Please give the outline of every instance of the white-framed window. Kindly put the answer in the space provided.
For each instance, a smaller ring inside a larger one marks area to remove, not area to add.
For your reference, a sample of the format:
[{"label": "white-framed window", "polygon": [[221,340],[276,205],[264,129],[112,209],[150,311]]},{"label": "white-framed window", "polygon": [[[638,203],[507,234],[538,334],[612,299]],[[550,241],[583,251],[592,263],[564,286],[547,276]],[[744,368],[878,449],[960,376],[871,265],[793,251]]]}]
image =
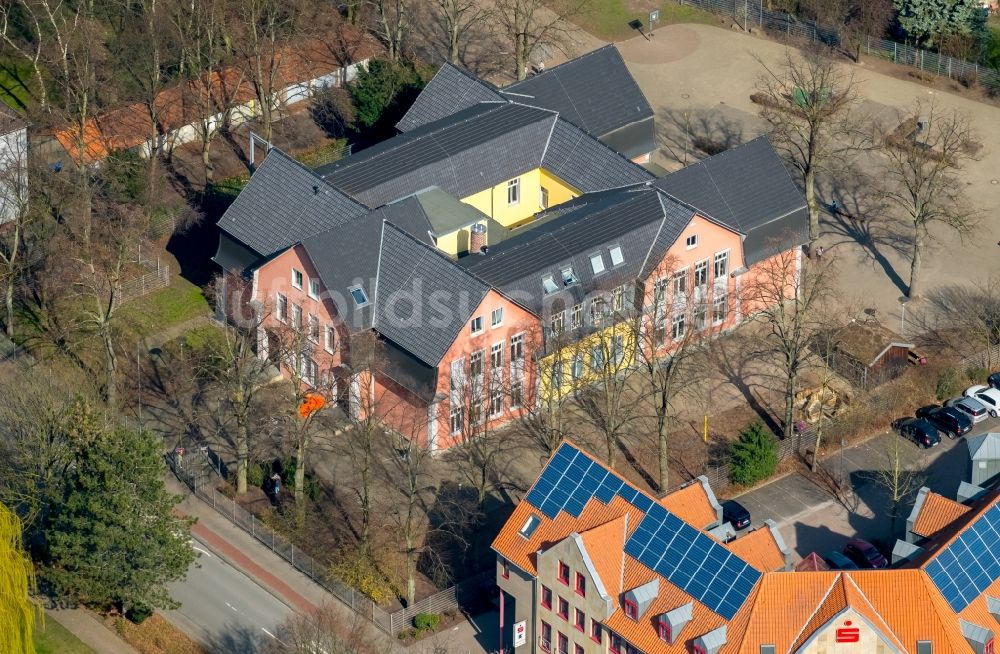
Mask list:
[{"label": "white-framed window", "polygon": [[623,263],[624,259],[622,250],[620,245],[616,244],[617,245],[612,245],[609,249],[609,253],[612,266],[613,268]]},{"label": "white-framed window", "polygon": [[571,314],[570,324],[572,329],[579,328],[582,324],[583,304],[577,304],[572,307]]},{"label": "white-framed window", "polygon": [[551,317],[550,324],[551,333],[554,335],[558,335],[563,331],[564,325],[564,311],[555,312]]},{"label": "white-framed window", "polygon": [[706,259],[697,262],[694,267],[694,279],[693,283],[696,288],[703,288],[707,286],[708,280],[708,260]]},{"label": "white-framed window", "polygon": [[300,375],[303,381],[312,386],[316,385],[318,367],[315,361],[304,355],[300,357]]},{"label": "white-framed window", "polygon": [[570,286],[575,284],[579,281],[574,272],[572,266],[561,269],[561,274],[562,278],[565,286]]},{"label": "white-framed window", "polygon": [[[464,359],[459,358],[454,360],[451,363],[450,386],[451,391],[460,391],[464,383]],[[456,403],[457,399],[452,399],[452,403]]]},{"label": "white-framed window", "polygon": [[308,339],[315,343],[319,343],[320,334],[320,330],[318,318],[312,314],[308,314]]},{"label": "white-framed window", "polygon": [[492,310],[491,315],[491,328],[495,328],[501,326],[503,322],[503,315],[504,311],[503,307],[499,307]]},{"label": "white-framed window", "polygon": [[612,290],[612,312],[623,312],[625,305],[624,299],[625,295],[625,286],[618,286]]},{"label": "white-framed window", "polygon": [[584,357],[582,353],[578,353],[573,356],[571,367],[571,376],[573,380],[578,380],[583,377],[584,371]]},{"label": "white-framed window", "polygon": [[698,235],[694,234],[687,237],[685,244],[687,249],[692,249],[698,246]]},{"label": "white-framed window", "polygon": [[728,317],[728,297],[726,293],[720,293],[713,298],[713,325],[721,325]]},{"label": "white-framed window", "polygon": [[309,277],[309,288],[308,293],[310,297],[314,299],[318,299],[320,294],[320,284],[319,279],[314,277]]},{"label": "white-framed window", "polygon": [[729,271],[729,250],[714,254],[713,279],[719,279],[725,277]]},{"label": "white-framed window", "polygon": [[516,178],[507,182],[507,197],[508,205],[515,205],[520,203],[520,178]]},{"label": "white-framed window", "polygon": [[653,321],[653,333],[654,345],[658,348],[663,346],[666,342],[666,317],[663,315],[657,315]]},{"label": "white-framed window", "polygon": [[277,293],[276,300],[276,317],[281,322],[287,322],[288,316],[288,301],[286,296],[280,293]]},{"label": "white-framed window", "polygon": [[549,194],[548,190],[544,187],[540,187],[539,194],[539,205],[540,209],[544,210],[549,207]]},{"label": "white-framed window", "polygon": [[590,261],[594,275],[597,275],[601,273],[605,270],[605,266],[602,253],[597,252],[590,255],[589,256]]},{"label": "white-framed window", "polygon": [[471,335],[477,335],[483,332],[483,320],[482,316],[476,316],[471,320],[470,325]]},{"label": "white-framed window", "polygon": [[681,311],[674,314],[672,318],[671,331],[671,337],[673,340],[677,340],[683,337],[685,333],[685,313]]},{"label": "white-framed window", "polygon": [[450,430],[452,435],[457,435],[462,431],[464,424],[463,416],[465,415],[462,407],[451,409],[450,416]]},{"label": "white-framed window", "polygon": [[605,365],[605,360],[603,344],[599,342],[592,346],[590,354],[590,366],[592,371],[597,372],[602,371]]},{"label": "white-framed window", "polygon": [[325,327],[324,336],[324,349],[329,353],[333,353],[335,349],[335,331],[333,326],[329,325]]},{"label": "white-framed window", "polygon": [[598,326],[602,324],[607,308],[607,304],[605,300],[599,296],[591,300],[590,308],[591,316],[591,324],[594,326]]},{"label": "white-framed window", "polygon": [[523,380],[515,378],[510,381],[510,395],[511,409],[516,409],[521,407],[523,402]]},{"label": "white-framed window", "polygon": [[707,308],[705,303],[699,303],[694,307],[693,318],[693,326],[696,331],[700,331],[706,328],[707,324]]},{"label": "white-framed window", "polygon": [[654,281],[653,290],[653,300],[654,310],[658,313],[662,311],[666,305],[666,297],[668,281],[666,278],[660,278]]},{"label": "white-framed window", "polygon": [[616,366],[620,365],[624,359],[625,354],[624,343],[624,336],[620,334],[614,336],[612,340],[611,353],[612,360]]},{"label": "white-framed window", "polygon": [[292,319],[292,326],[296,329],[302,329],[302,306],[293,302],[291,315]]},{"label": "white-framed window", "polygon": [[490,353],[491,369],[494,372],[498,372],[502,371],[505,343],[502,341],[491,345]]},{"label": "white-framed window", "polygon": [[497,388],[492,390],[490,394],[489,409],[491,419],[498,417],[503,413],[504,407],[504,394],[502,389]]},{"label": "white-framed window", "polygon": [[469,421],[470,425],[477,426],[482,423],[482,410],[481,401],[473,401],[469,407]]},{"label": "white-framed window", "polygon": [[292,283],[293,287],[301,290],[303,287],[303,273],[297,269],[292,268]]},{"label": "white-framed window", "polygon": [[524,357],[524,333],[513,335],[510,344],[510,357],[512,361],[521,361]]},{"label": "white-framed window", "polygon": [[675,302],[686,297],[687,291],[688,270],[682,270],[673,273],[672,278],[672,291]]},{"label": "white-framed window", "polygon": [[474,379],[481,378],[484,372],[483,363],[483,350],[476,350],[470,354],[470,376]]},{"label": "white-framed window", "polygon": [[558,290],[558,286],[556,284],[552,275],[545,275],[542,279],[543,292],[547,295],[555,292]]}]

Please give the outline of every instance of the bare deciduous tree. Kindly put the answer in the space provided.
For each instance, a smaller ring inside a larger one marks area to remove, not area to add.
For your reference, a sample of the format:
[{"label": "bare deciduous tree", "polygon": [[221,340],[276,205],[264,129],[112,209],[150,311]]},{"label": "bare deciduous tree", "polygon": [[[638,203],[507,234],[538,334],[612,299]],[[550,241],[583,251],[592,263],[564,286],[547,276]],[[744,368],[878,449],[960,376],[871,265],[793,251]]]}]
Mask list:
[{"label": "bare deciduous tree", "polygon": [[766,72],[758,82],[762,118],[767,122],[769,135],[775,146],[801,177],[809,212],[809,235],[810,247],[818,239],[820,208],[817,192],[817,175],[825,171],[832,162],[841,163],[850,152],[861,145],[856,109],[858,105],[857,87],[852,74],[845,72],[840,64],[816,51],[810,51],[800,57],[789,52],[779,68],[772,70],[759,60]]},{"label": "bare deciduous tree", "polygon": [[27,142],[17,141],[13,143],[8,138],[8,149],[0,157],[0,221],[4,221],[0,227],[0,283],[3,287],[5,312],[4,325],[8,338],[14,337],[14,292],[30,263],[29,252],[33,239],[33,229],[40,217],[39,212],[32,209],[29,202],[29,156]]},{"label": "bare deciduous tree", "polygon": [[930,228],[937,225],[950,228],[962,235],[969,234],[979,221],[980,213],[971,204],[965,192],[966,184],[959,176],[965,164],[976,159],[978,144],[967,117],[958,112],[945,109],[932,103],[917,103],[893,130],[884,129],[881,135],[885,160],[883,175],[886,199],[900,212],[902,218],[912,225],[913,237],[908,298],[920,298],[923,293],[922,265],[925,252],[935,237]]},{"label": "bare deciduous tree", "polygon": [[884,466],[873,470],[869,474],[872,480],[887,493],[887,507],[889,511],[893,538],[896,535],[901,506],[904,500],[921,485],[925,477],[919,451],[915,448],[895,430],[886,438],[880,453],[880,460],[876,465]]},{"label": "bare deciduous tree", "polygon": [[387,59],[392,62],[398,62],[401,58],[405,39],[409,33],[410,27],[411,0],[367,0],[372,7],[375,14],[376,28],[376,34],[386,49]]},{"label": "bare deciduous tree", "polygon": [[460,63],[461,46],[468,38],[470,32],[483,23],[492,15],[486,4],[478,0],[435,0],[436,8],[439,14],[438,21],[440,25],[442,40],[448,54],[448,61],[456,65]]},{"label": "bare deciduous tree", "polygon": [[544,47],[559,47],[566,38],[567,22],[583,8],[584,0],[568,3],[560,13],[555,12],[541,0],[498,0],[496,4],[496,23],[501,36],[512,46],[514,73],[517,80],[525,79],[532,56]]},{"label": "bare deciduous tree", "polygon": [[758,264],[749,278],[744,280],[740,299],[743,311],[762,328],[761,354],[772,356],[782,375],[784,403],[782,426],[785,438],[793,433],[795,397],[798,379],[809,357],[809,344],[818,332],[826,326],[824,308],[832,294],[830,265],[829,261],[803,262],[799,250],[786,250]]}]

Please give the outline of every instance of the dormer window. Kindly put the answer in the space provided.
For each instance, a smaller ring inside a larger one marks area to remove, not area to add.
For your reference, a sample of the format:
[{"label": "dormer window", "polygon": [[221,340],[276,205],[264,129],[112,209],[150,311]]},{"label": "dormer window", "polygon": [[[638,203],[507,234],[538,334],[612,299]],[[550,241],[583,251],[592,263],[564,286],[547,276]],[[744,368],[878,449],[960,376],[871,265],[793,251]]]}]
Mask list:
[{"label": "dormer window", "polygon": [[626,598],[623,603],[624,607],[624,611],[627,617],[633,620],[638,620],[638,608],[636,603]]},{"label": "dormer window", "polygon": [[609,253],[611,261],[613,267],[617,266],[623,263],[624,260],[622,250],[620,245],[614,245],[609,248]]},{"label": "dormer window", "polygon": [[568,267],[561,270],[564,285],[569,286],[578,283],[578,279],[573,271],[572,267]]},{"label": "dormer window", "polygon": [[670,625],[661,618],[658,622],[658,626],[657,629],[659,638],[663,641],[668,644],[672,643],[671,634],[671,630]]},{"label": "dormer window", "polygon": [[556,284],[552,275],[545,275],[542,279],[543,290],[545,294],[550,294],[555,292],[558,290],[558,286]]}]

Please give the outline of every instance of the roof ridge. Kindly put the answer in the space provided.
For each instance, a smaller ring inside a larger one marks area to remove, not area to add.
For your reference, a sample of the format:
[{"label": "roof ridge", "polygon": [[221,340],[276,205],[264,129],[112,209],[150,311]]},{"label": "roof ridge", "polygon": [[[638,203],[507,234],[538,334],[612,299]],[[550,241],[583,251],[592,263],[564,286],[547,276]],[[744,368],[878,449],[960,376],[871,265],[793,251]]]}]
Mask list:
[{"label": "roof ridge", "polygon": [[812,622],[820,610],[826,603],[830,595],[843,575],[840,571],[833,579],[825,594],[816,605],[813,611],[803,623],[802,626],[796,634],[794,638],[790,640],[788,654],[792,654],[795,650],[795,646],[799,641],[805,630]]},{"label": "roof ridge", "polygon": [[498,87],[487,80],[479,77],[461,66],[459,66],[448,61],[445,61],[435,74],[434,78],[446,67],[453,69],[469,79],[482,85],[488,89],[502,96],[502,90]]},{"label": "roof ridge", "polygon": [[1000,502],[1000,490],[998,490],[992,499],[984,503],[974,511],[969,507],[970,511],[955,520],[952,525],[968,517],[968,521],[933,551],[930,555],[919,567],[920,571],[925,571],[927,566],[937,558],[942,552],[946,550],[967,530],[980,519],[984,517],[987,512]]},{"label": "roof ridge", "polygon": [[[562,123],[579,132],[583,138],[590,139],[600,146],[626,162],[630,165],[649,174],[651,178],[648,180],[637,182],[632,182],[618,186],[600,190],[612,190],[618,188],[622,188],[655,181],[657,178],[644,168],[630,159],[620,152],[609,146],[593,135],[557,113],[557,117]],[[543,161],[548,152],[547,147],[543,154]]]},{"label": "roof ridge", "polygon": [[509,89],[529,80],[545,76],[566,67],[570,64],[581,61],[598,53],[601,53],[609,49],[613,50],[622,58],[614,43],[609,43],[588,52],[563,62],[551,68],[546,69],[522,80],[518,80],[514,82],[506,87],[499,89],[500,93],[505,93]]}]

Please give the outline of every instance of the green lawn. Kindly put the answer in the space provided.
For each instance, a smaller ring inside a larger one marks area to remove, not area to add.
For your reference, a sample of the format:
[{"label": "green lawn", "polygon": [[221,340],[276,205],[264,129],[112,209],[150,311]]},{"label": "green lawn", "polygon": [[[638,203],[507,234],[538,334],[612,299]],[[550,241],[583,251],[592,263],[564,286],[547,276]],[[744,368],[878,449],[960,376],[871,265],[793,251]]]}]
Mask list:
[{"label": "green lawn", "polygon": [[44,625],[37,625],[34,634],[34,643],[37,654],[96,654],[93,650],[82,642],[55,620],[47,616]]},{"label": "green lawn", "polygon": [[129,302],[121,308],[122,325],[140,339],[163,331],[173,326],[202,315],[207,315],[212,311],[207,299],[199,287],[180,277],[173,277],[169,287]]},{"label": "green lawn", "polygon": [[[590,0],[584,7],[581,13],[569,19],[588,32],[604,40],[616,41],[630,38],[639,34],[628,24],[634,20],[642,20],[643,30],[648,28],[648,10],[644,8],[649,5],[633,0]],[[698,23],[718,25],[721,17],[688,5],[679,5],[673,0],[659,2],[660,20],[656,26],[677,23]],[[555,7],[559,7],[560,1],[549,1]]]}]

